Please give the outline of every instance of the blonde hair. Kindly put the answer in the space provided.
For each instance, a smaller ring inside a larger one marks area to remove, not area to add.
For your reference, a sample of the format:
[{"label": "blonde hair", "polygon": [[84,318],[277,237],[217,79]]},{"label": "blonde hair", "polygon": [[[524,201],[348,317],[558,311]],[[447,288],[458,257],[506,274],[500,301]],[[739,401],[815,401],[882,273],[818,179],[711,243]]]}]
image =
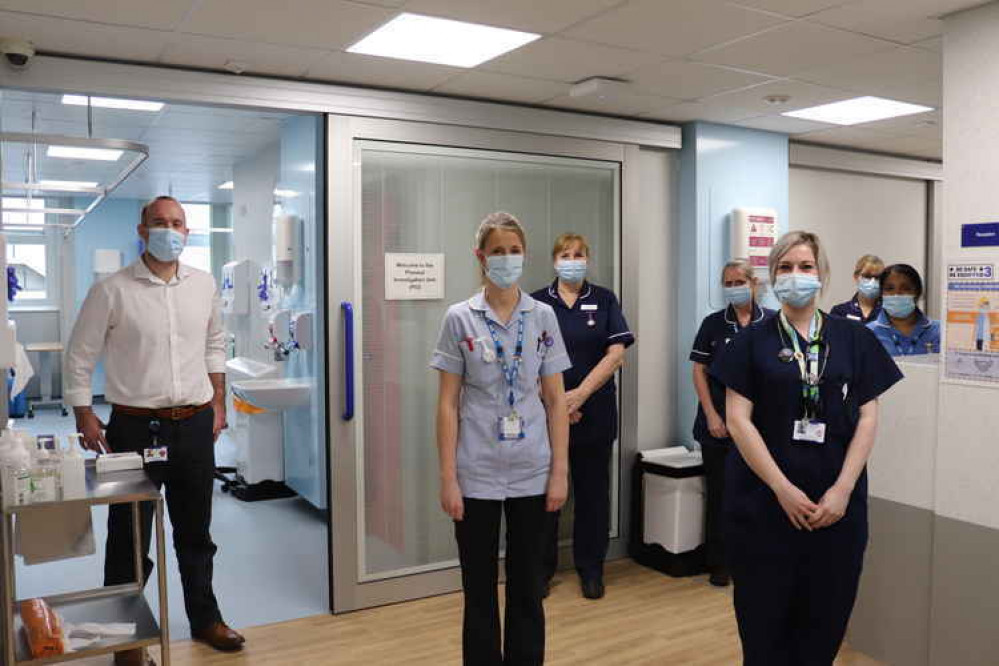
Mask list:
[{"label": "blonde hair", "polygon": [[865,254],[858,259],[855,266],[854,277],[859,276],[866,268],[875,268],[879,273],[884,271],[885,265],[882,259],[876,255],[870,254]]},{"label": "blonde hair", "polygon": [[769,275],[772,285],[776,280],[777,266],[782,258],[792,249],[800,245],[806,245],[812,250],[816,263],[819,278],[822,283],[822,291],[824,291],[830,271],[829,262],[817,234],[804,231],[792,231],[783,235],[777,242],[771,250],[768,261]]},{"label": "blonde hair", "polygon": [[520,222],[516,217],[509,213],[501,211],[497,211],[489,214],[482,220],[475,234],[475,246],[479,251],[483,251],[489,238],[494,231],[512,231],[518,236],[525,252],[527,248],[526,235]]},{"label": "blonde hair", "polygon": [[552,259],[554,259],[569,246],[575,243],[579,243],[588,258],[590,255],[590,247],[585,236],[577,233],[570,232],[564,233],[557,237],[554,243],[552,251]]},{"label": "blonde hair", "polygon": [[[525,254],[527,249],[526,234],[519,220],[511,214],[503,211],[498,211],[489,214],[482,220],[475,234],[475,248],[480,252],[484,250],[490,236],[497,231],[511,231],[517,235],[523,247]],[[480,279],[485,283],[486,273],[480,261],[479,266]]]},{"label": "blonde hair", "polygon": [[752,266],[748,260],[744,258],[736,258],[727,262],[723,267],[721,273],[721,280],[723,284],[725,280],[724,276],[727,270],[732,269],[738,270],[746,279],[751,284],[756,282],[756,278]]}]

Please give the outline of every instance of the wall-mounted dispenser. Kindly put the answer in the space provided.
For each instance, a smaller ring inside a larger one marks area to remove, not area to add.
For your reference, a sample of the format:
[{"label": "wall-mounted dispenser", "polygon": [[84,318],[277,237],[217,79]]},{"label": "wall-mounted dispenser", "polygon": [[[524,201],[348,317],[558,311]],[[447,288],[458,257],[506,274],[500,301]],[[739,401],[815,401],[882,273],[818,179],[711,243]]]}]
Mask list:
[{"label": "wall-mounted dispenser", "polygon": [[109,276],[122,268],[122,255],[121,251],[114,249],[94,249],[93,265],[94,277],[95,282],[99,281]]},{"label": "wall-mounted dispenser", "polygon": [[292,342],[296,348],[305,351],[311,350],[313,346],[313,316],[312,312],[302,312],[293,316],[291,320],[291,330]]},{"label": "wall-mounted dispenser", "polygon": [[226,263],[222,268],[220,291],[223,313],[234,315],[246,315],[250,313],[251,295],[254,280],[259,274],[259,269],[252,260],[243,260]]},{"label": "wall-mounted dispenser", "polygon": [[274,277],[277,285],[284,287],[289,287],[297,283],[300,277],[301,231],[301,218],[293,215],[281,214],[274,217],[273,234],[273,244]]}]

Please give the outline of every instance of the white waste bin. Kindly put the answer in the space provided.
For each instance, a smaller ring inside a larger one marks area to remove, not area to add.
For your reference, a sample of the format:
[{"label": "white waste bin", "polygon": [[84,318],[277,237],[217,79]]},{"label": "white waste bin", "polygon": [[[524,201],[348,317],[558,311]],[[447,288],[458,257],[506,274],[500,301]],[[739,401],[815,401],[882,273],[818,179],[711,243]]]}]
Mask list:
[{"label": "white waste bin", "polygon": [[690,451],[680,446],[640,452],[636,468],[640,492],[639,499],[641,520],[639,537],[633,544],[632,557],[641,563],[674,576],[695,575],[704,571],[704,533],[705,487],[703,463],[700,451]]}]

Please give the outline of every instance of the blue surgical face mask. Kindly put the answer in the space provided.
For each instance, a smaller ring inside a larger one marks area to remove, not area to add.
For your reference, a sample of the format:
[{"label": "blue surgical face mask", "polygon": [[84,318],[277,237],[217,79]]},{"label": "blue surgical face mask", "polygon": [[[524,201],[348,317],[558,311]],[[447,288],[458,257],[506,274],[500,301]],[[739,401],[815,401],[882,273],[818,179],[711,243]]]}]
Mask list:
[{"label": "blue surgical face mask", "polygon": [[177,260],[183,251],[186,240],[185,234],[175,230],[163,228],[151,228],[148,232],[147,250],[158,260],[164,262],[171,262]]},{"label": "blue surgical face mask", "polygon": [[587,260],[573,260],[559,259],[555,265],[556,272],[561,280],[568,283],[575,284],[583,281],[586,275],[587,269]]},{"label": "blue surgical face mask", "polygon": [[723,287],[725,301],[728,305],[737,306],[744,305],[750,301],[752,297],[751,288],[747,285],[740,285],[742,286]]},{"label": "blue surgical face mask", "polygon": [[775,294],[781,303],[787,304],[793,307],[803,307],[809,304],[815,297],[821,288],[821,282],[817,276],[809,274],[797,273],[790,273],[777,276],[773,287]]},{"label": "blue surgical face mask", "polygon": [[880,282],[878,278],[861,278],[858,282],[858,291],[865,297],[872,300],[877,299],[880,295]]},{"label": "blue surgical face mask", "polygon": [[504,289],[515,285],[521,276],[523,268],[524,255],[507,254],[509,255],[493,255],[488,257],[486,261],[486,274],[489,280],[496,286]]},{"label": "blue surgical face mask", "polygon": [[902,319],[909,317],[914,311],[916,307],[915,296],[910,294],[898,294],[883,296],[882,303],[883,308],[891,318]]}]

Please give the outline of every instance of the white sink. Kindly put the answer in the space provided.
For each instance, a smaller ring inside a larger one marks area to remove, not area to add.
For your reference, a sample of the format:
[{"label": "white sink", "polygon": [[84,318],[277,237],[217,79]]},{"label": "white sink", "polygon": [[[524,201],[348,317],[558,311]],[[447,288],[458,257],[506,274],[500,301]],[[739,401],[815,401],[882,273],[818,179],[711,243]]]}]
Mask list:
[{"label": "white sink", "polygon": [[312,388],[312,380],[305,378],[269,378],[267,379],[250,379],[233,382],[231,388],[234,395],[256,407],[273,410],[281,410],[309,405]]},{"label": "white sink", "polygon": [[277,377],[279,373],[278,367],[274,364],[258,361],[248,357],[242,357],[241,356],[227,360],[225,364],[227,376],[230,382],[251,379],[260,379],[273,377]]}]

